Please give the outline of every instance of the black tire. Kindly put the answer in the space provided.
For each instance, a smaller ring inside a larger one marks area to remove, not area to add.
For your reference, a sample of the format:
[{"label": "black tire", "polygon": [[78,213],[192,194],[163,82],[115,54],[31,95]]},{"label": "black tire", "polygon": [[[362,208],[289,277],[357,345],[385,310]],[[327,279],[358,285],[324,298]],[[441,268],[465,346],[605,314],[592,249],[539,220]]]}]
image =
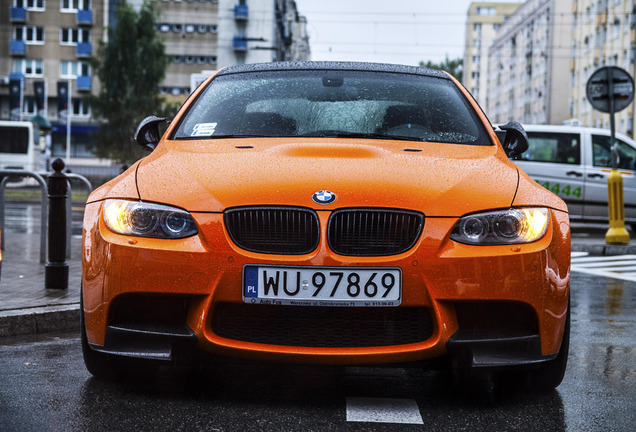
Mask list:
[{"label": "black tire", "polygon": [[543,363],[538,370],[529,372],[528,381],[528,385],[532,390],[539,391],[551,391],[560,385],[564,377],[567,365],[569,351],[570,331],[570,319],[571,311],[570,302],[568,302],[566,321],[563,337],[560,349],[557,357],[550,361]]},{"label": "black tire", "polygon": [[83,287],[80,291],[80,335],[83,357],[86,368],[91,374],[97,378],[107,380],[113,380],[119,376],[119,371],[114,358],[110,355],[93,350],[88,343],[84,320],[83,297]]}]

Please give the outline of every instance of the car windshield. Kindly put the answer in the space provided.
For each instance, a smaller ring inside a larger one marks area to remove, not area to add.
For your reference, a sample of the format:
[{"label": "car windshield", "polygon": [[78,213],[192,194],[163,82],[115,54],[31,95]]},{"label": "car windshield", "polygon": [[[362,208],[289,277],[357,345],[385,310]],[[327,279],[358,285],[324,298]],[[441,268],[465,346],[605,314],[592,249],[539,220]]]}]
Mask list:
[{"label": "car windshield", "polygon": [[492,145],[477,114],[453,82],[443,78],[411,74],[364,71],[295,70],[231,73],[215,77],[189,108],[172,137],[174,139],[201,139],[255,137],[327,137],[387,139],[482,145]]}]

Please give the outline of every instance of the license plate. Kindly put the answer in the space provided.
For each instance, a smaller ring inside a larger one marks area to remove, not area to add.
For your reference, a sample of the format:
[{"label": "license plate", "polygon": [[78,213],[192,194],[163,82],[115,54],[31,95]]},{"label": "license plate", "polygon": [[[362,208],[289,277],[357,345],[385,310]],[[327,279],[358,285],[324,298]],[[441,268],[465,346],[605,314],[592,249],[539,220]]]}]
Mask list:
[{"label": "license plate", "polygon": [[368,307],[397,306],[401,304],[402,292],[401,269],[384,267],[318,267],[246,265],[243,271],[243,301],[247,303],[308,306],[364,306]]}]

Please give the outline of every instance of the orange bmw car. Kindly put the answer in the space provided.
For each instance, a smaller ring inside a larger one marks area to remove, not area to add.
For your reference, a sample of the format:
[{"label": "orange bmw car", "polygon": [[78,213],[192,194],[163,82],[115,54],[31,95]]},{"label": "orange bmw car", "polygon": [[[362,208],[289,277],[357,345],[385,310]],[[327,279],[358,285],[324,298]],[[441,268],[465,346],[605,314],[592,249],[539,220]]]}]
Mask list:
[{"label": "orange bmw car", "polygon": [[549,389],[560,385],[566,367],[569,342],[570,229],[567,208],[563,201],[537,184],[508,159],[527,149],[527,137],[518,122],[501,126],[507,133],[502,145],[475,100],[454,78],[444,72],[416,67],[360,63],[286,62],[230,67],[217,72],[193,93],[160,137],[158,125],[165,119],[150,116],[139,125],[135,139],[152,152],[89,196],[84,217],[81,325],[84,360],[90,373],[109,378],[128,369],[131,357],[145,361],[179,361],[202,351],[221,358],[331,365],[427,364],[427,359],[445,361],[462,381],[485,370],[501,377],[513,371],[534,388]]}]

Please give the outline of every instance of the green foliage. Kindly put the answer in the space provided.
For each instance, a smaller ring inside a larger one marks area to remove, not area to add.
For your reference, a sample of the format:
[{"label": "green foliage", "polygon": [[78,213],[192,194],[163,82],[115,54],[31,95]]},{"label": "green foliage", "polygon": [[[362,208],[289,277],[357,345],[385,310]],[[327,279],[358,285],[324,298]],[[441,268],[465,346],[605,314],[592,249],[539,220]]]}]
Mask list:
[{"label": "green foliage", "polygon": [[442,63],[434,63],[430,61],[425,62],[421,61],[419,66],[435,69],[442,70],[446,71],[456,78],[460,82],[462,82],[463,72],[463,58],[449,59],[447,55],[445,59]]},{"label": "green foliage", "polygon": [[94,149],[98,157],[111,158],[120,163],[129,163],[146,154],[134,143],[133,136],[139,122],[149,114],[162,115],[162,100],[158,93],[158,88],[164,77],[167,66],[164,43],[156,36],[155,23],[159,15],[152,2],[145,1],[139,12],[122,0],[117,6],[117,25],[108,29],[108,43],[99,41],[99,57],[93,58],[91,62],[101,85],[100,93],[90,99],[93,115],[102,122],[93,142]]}]

